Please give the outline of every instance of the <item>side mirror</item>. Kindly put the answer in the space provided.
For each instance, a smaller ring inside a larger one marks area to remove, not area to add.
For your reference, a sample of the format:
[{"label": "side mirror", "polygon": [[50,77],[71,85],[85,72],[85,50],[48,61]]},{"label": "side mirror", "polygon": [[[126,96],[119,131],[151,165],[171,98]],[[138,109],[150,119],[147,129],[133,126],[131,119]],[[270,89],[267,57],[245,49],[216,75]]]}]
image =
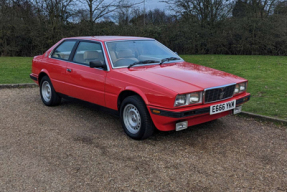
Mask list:
[{"label": "side mirror", "polygon": [[105,70],[107,69],[107,67],[105,63],[106,62],[104,62],[97,60],[95,61],[90,61],[89,64],[90,68],[101,68]]},{"label": "side mirror", "polygon": [[177,52],[173,52],[177,55],[179,54]]}]

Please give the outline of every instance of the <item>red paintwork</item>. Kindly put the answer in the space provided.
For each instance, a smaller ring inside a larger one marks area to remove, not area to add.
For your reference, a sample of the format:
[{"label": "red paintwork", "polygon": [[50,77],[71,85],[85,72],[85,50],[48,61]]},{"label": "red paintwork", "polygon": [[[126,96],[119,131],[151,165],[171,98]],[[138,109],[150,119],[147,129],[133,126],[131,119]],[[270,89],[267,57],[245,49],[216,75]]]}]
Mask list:
[{"label": "red paintwork", "polygon": [[[177,94],[188,93],[198,91],[202,91],[207,88],[224,85],[232,83],[238,83],[247,81],[246,79],[224,72],[206,67],[186,62],[180,62],[160,65],[136,66],[129,69],[123,68],[113,69],[104,43],[106,41],[137,39],[150,39],[148,38],[108,36],[101,37],[85,37],[65,38],[68,39],[82,39],[101,42],[103,46],[105,55],[107,59],[110,71],[106,71],[75,64],[57,59],[49,58],[50,52],[60,43],[65,39],[61,40],[42,55],[34,57],[32,67],[32,76],[39,77],[40,73],[44,73],[48,75],[56,91],[60,93],[107,107],[118,111],[118,97],[122,91],[130,90],[141,96],[149,109],[150,107],[177,112],[197,109],[206,107],[230,100],[239,99],[250,94],[245,92],[238,95],[230,99],[210,104],[199,104],[191,106],[174,107],[175,98]],[[152,119],[156,127],[160,130],[167,131],[175,129],[175,122],[182,120],[188,120],[189,126],[212,120],[226,115],[231,112],[229,111],[214,115],[204,114],[180,119],[161,116],[150,113]],[[66,71],[67,68],[72,69],[71,74]]]},{"label": "red paintwork", "polygon": [[[191,126],[206,122],[231,114],[232,111],[228,111],[224,112],[212,115],[209,115],[209,113],[194,116],[179,118],[170,118],[172,117],[161,116],[154,114],[150,112],[152,120],[157,128],[158,129],[164,131],[170,131],[175,129],[175,122],[184,121],[188,121],[188,126]],[[208,107],[212,105],[223,103],[229,101],[236,100],[246,96],[251,95],[248,93],[244,93],[233,97],[232,98],[217,102],[201,105],[187,107],[170,110],[167,111],[179,112],[188,111]],[[159,108],[157,109],[161,109],[163,108]]]}]

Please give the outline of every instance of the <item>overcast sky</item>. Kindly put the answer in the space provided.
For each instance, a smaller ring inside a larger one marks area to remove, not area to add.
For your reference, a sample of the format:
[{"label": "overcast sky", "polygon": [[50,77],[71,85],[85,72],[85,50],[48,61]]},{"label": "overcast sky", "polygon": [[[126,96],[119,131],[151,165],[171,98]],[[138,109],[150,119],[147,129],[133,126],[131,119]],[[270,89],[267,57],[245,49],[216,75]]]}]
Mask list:
[{"label": "overcast sky", "polygon": [[[167,9],[166,3],[161,2],[159,2],[163,0],[146,0],[146,10],[153,10],[157,8],[161,10],[165,9],[166,7]],[[129,0],[130,3],[136,3],[143,2],[143,0]],[[144,6],[144,3],[143,3],[139,5],[137,6],[141,8],[145,7]],[[107,3],[112,1],[114,0],[106,0]]]},{"label": "overcast sky", "polygon": [[[157,8],[162,10],[166,8],[166,6],[167,8],[166,3],[160,2],[160,0],[146,0],[146,9],[148,10],[152,10]],[[141,0],[137,1],[139,0],[135,0],[134,2],[141,2]],[[141,6],[143,7],[144,5],[142,4]]]}]

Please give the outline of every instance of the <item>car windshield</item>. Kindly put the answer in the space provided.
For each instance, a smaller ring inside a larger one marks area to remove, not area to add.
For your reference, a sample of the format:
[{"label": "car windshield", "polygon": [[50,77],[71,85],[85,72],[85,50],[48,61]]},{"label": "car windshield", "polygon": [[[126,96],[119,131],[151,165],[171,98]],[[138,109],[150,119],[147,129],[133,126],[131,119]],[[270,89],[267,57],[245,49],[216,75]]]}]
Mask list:
[{"label": "car windshield", "polygon": [[172,61],[173,60],[182,60],[178,55],[160,43],[154,40],[130,40],[126,41],[121,41],[107,42],[108,51],[114,67],[127,67],[135,65],[146,64],[159,64],[165,58],[168,62],[170,57]]}]

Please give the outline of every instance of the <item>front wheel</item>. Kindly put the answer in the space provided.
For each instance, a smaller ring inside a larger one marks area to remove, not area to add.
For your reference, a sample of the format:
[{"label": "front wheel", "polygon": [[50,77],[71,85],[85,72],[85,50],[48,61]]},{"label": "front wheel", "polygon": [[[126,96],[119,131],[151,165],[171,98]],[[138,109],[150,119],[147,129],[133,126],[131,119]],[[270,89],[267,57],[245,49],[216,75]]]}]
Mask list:
[{"label": "front wheel", "polygon": [[141,98],[138,96],[134,95],[126,98],[124,100],[121,105],[120,112],[121,118],[121,122],[124,130],[127,135],[132,138],[138,140],[145,139],[152,135],[154,131],[154,126],[145,104]]},{"label": "front wheel", "polygon": [[41,80],[40,85],[40,92],[41,98],[44,104],[48,106],[52,106],[59,105],[61,101],[61,97],[59,97],[57,93],[56,93],[50,80],[48,76],[44,76]]}]

